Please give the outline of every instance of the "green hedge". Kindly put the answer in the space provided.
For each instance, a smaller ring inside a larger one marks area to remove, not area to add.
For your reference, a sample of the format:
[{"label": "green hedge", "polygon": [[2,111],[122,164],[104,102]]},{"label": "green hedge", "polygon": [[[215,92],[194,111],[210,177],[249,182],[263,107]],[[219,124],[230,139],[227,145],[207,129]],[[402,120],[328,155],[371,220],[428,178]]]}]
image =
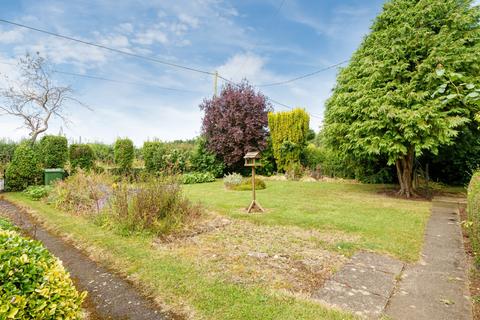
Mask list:
[{"label": "green hedge", "polygon": [[45,168],[63,168],[68,160],[68,142],[66,138],[62,136],[47,135],[41,138],[40,145],[41,159]]},{"label": "green hedge", "polygon": [[71,144],[69,151],[69,159],[71,168],[74,172],[76,168],[80,168],[88,171],[94,168],[94,164],[95,156],[93,150],[90,145],[82,144]]},{"label": "green hedge", "polygon": [[130,139],[126,138],[124,139],[117,139],[114,146],[114,159],[115,163],[119,168],[122,172],[128,172],[132,167],[135,154],[134,155],[135,150],[134,149],[133,143]]},{"label": "green hedge", "polygon": [[22,142],[15,150],[12,161],[7,167],[6,174],[6,191],[19,191],[23,190],[29,186],[38,184],[42,182],[43,171],[40,164],[40,160],[36,148],[31,146],[30,142]]},{"label": "green hedge", "polygon": [[150,172],[158,172],[162,171],[165,166],[165,161],[164,156],[167,150],[166,149],[165,144],[159,141],[148,141],[144,142],[142,150],[146,170]]},{"label": "green hedge", "polygon": [[212,173],[208,172],[190,172],[192,173],[187,173],[183,174],[181,180],[183,184],[194,184],[201,183],[212,182],[216,180],[214,175]]},{"label": "green hedge", "polygon": [[0,319],[80,319],[81,305],[87,293],[80,293],[76,290],[69,276],[58,259],[51,255],[39,242],[21,237],[16,231],[0,229],[0,278]]},{"label": "green hedge", "polygon": [[475,261],[477,265],[480,265],[480,172],[476,172],[472,177],[468,187],[468,205],[467,209],[468,213],[468,224],[467,224],[470,235],[471,242],[472,246],[475,256]]}]

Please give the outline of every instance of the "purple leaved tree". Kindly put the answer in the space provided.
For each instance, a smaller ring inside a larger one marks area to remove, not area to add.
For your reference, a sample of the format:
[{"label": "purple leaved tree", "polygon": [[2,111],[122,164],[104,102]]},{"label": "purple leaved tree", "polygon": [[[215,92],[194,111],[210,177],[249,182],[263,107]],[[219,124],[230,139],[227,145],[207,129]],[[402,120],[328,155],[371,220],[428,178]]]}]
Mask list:
[{"label": "purple leaved tree", "polygon": [[229,84],[223,87],[220,96],[204,100],[200,107],[205,113],[202,126],[202,131],[207,141],[207,148],[223,161],[229,171],[241,170],[243,166],[243,157],[246,152],[256,150],[261,151],[265,149],[267,144],[268,128],[268,112],[272,111],[271,105],[263,94],[256,91],[245,79],[241,84],[237,85]]}]

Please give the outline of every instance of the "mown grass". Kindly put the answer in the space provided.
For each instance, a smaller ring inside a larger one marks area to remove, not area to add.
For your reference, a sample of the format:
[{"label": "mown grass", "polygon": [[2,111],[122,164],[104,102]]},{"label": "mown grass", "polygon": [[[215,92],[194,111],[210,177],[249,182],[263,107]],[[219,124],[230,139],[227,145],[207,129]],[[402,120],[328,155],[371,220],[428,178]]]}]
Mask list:
[{"label": "mown grass", "polygon": [[204,203],[209,209],[231,217],[269,225],[293,225],[308,229],[314,229],[322,231],[336,231],[359,236],[360,240],[353,243],[338,243],[339,247],[351,252],[357,249],[367,249],[389,254],[408,262],[417,261],[423,243],[424,229],[429,216],[430,203],[425,201],[398,199],[381,194],[390,186],[326,182],[311,182],[267,181],[267,189],[257,191],[257,197],[262,206],[267,209],[267,213],[257,214],[248,214],[242,209],[248,206],[251,200],[251,193],[247,191],[234,191],[225,189],[221,181],[211,183],[185,186],[186,194],[190,199]]},{"label": "mown grass", "polygon": [[[317,303],[285,294],[272,292],[256,286],[231,283],[227,278],[215,278],[206,275],[209,273],[193,260],[174,255],[170,252],[157,250],[152,246],[153,236],[146,234],[136,234],[126,237],[113,230],[102,228],[91,219],[65,213],[42,202],[30,200],[22,193],[10,193],[3,196],[8,200],[33,209],[33,214],[48,227],[58,233],[69,238],[85,250],[98,261],[137,280],[144,290],[158,298],[164,304],[172,306],[174,310],[186,310],[194,319],[337,319],[353,319],[350,315],[329,309]],[[221,186],[217,183],[202,186],[206,193],[212,192]],[[244,196],[240,195],[238,201],[244,200]],[[197,194],[201,189],[196,188]]]}]

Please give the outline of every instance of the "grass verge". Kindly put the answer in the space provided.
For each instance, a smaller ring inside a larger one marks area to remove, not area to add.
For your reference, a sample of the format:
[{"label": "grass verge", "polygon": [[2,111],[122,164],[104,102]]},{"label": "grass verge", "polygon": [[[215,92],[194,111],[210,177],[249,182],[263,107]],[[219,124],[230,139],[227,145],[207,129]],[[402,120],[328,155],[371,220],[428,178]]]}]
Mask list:
[{"label": "grass verge", "polygon": [[147,294],[154,296],[158,302],[166,306],[170,306],[173,311],[180,311],[192,318],[199,319],[352,319],[350,315],[329,309],[315,302],[252,285],[245,285],[229,282],[226,278],[209,276],[207,271],[193,259],[176,255],[167,250],[158,250],[152,245],[154,241],[153,236],[146,234],[137,234],[126,237],[97,225],[93,221],[80,216],[73,216],[58,210],[42,202],[33,201],[20,193],[9,193],[4,195],[5,199],[29,209],[32,215],[52,231],[70,240],[77,246],[83,249],[95,260],[129,277]]}]

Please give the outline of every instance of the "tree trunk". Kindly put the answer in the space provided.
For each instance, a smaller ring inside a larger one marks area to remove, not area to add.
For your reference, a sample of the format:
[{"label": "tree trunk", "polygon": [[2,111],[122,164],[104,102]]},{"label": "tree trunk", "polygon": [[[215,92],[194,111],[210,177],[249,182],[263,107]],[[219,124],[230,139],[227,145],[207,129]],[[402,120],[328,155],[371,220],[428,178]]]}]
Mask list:
[{"label": "tree trunk", "polygon": [[398,194],[409,198],[415,194],[413,183],[413,176],[414,154],[414,147],[409,147],[407,154],[397,159],[396,163],[397,175],[400,186],[400,190]]}]

